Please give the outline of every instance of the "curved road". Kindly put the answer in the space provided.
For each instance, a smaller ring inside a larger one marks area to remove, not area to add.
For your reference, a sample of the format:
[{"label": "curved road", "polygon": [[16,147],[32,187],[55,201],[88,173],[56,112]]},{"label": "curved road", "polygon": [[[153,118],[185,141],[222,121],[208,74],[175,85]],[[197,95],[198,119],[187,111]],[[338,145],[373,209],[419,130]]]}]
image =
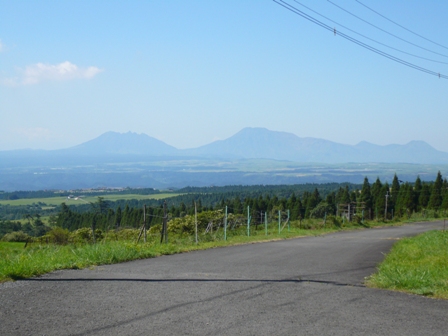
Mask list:
[{"label": "curved road", "polygon": [[448,301],[432,299],[401,293],[363,287],[363,279],[375,272],[375,268],[398,238],[417,234],[429,230],[443,228],[443,222],[414,224],[406,226],[343,232],[323,236],[221,248],[98,267],[92,269],[60,271],[28,280],[0,284],[0,335],[345,335],[448,335]]}]

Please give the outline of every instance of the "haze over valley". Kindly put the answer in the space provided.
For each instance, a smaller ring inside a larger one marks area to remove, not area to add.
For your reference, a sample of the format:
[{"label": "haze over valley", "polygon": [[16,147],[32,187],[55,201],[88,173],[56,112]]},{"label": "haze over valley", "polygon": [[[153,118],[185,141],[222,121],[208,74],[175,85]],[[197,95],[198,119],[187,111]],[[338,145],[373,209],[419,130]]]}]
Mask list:
[{"label": "haze over valley", "polygon": [[108,187],[127,187],[181,188],[187,186],[278,184],[343,182],[361,183],[365,176],[374,179],[378,177],[390,181],[396,172],[405,180],[414,181],[418,174],[424,180],[433,180],[437,171],[446,172],[448,165],[448,153],[439,151],[422,141],[412,141],[405,145],[391,145],[381,146],[363,142],[353,146],[315,138],[301,138],[291,133],[274,131],[263,128],[245,128],[228,139],[216,141],[198,148],[178,149],[146,134],[107,132],[94,139],[70,148],[57,150],[24,150],[0,151],[0,190],[10,191],[18,190],[61,189]]}]

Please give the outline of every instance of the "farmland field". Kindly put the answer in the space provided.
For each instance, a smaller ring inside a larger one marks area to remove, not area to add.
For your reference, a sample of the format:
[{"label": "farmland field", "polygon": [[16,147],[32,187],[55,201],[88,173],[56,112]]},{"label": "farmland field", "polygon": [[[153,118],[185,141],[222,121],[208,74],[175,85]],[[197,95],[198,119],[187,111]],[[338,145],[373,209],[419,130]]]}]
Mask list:
[{"label": "farmland field", "polygon": [[47,206],[57,206],[64,202],[68,205],[75,205],[97,201],[98,197],[102,197],[106,200],[112,201],[121,200],[129,200],[134,199],[138,200],[153,199],[161,199],[178,196],[182,194],[174,193],[162,193],[160,194],[145,195],[133,194],[109,194],[90,196],[85,197],[82,195],[72,198],[62,197],[35,198],[12,200],[1,200],[0,205],[21,206],[21,205],[44,204]]}]

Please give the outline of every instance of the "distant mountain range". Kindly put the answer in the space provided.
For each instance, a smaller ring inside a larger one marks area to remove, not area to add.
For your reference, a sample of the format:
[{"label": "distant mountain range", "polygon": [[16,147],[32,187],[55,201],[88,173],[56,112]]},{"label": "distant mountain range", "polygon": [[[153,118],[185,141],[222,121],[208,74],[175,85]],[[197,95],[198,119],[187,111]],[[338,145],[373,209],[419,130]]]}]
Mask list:
[{"label": "distant mountain range", "polygon": [[422,141],[413,141],[405,145],[394,145],[380,146],[364,142],[352,146],[314,138],[302,138],[290,133],[271,131],[264,128],[246,128],[227,139],[218,141],[193,149],[178,149],[145,134],[107,132],[94,139],[70,148],[57,150],[24,150],[0,151],[0,191],[56,189],[70,189],[108,187],[127,187],[179,188],[187,186],[279,184],[346,182],[361,183],[366,175],[372,181],[377,178],[390,181],[397,172],[403,181],[414,181],[417,175],[426,180],[434,180],[437,172],[448,173],[448,153],[438,151]]},{"label": "distant mountain range", "polygon": [[394,145],[380,146],[365,142],[361,142],[355,146],[342,144],[322,139],[308,137],[302,138],[290,133],[273,131],[263,128],[246,128],[226,140],[215,141],[213,143],[194,149],[184,151],[191,155],[215,157],[259,158],[300,162],[333,163],[344,163],[351,162],[368,163],[366,162],[437,164],[448,163],[448,153],[438,151],[423,141],[412,141],[405,145]]},{"label": "distant mountain range", "polygon": [[200,147],[191,149],[178,149],[145,134],[107,132],[94,139],[70,148],[50,151],[34,150],[0,151],[0,159],[15,159],[16,161],[37,159],[52,162],[67,160],[71,162],[81,158],[85,160],[90,157],[92,162],[99,160],[115,161],[128,160],[130,156],[141,159],[152,157],[173,157],[213,159],[261,159],[282,160],[307,163],[311,162],[320,163],[400,163],[423,164],[448,164],[448,153],[436,150],[424,141],[412,141],[404,145],[391,145],[381,146],[362,141],[356,145],[346,145],[322,139],[306,137],[302,138],[290,133],[274,131],[263,128],[245,128],[228,139],[216,141]]}]

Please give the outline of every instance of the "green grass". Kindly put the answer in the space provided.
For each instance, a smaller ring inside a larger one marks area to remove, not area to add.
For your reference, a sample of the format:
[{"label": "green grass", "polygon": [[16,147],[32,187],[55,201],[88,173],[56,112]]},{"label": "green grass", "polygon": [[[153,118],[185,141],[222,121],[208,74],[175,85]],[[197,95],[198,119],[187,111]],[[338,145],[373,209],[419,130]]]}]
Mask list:
[{"label": "green grass", "polygon": [[[224,241],[224,232],[222,228],[212,234],[199,233],[199,244],[195,243],[193,234],[176,234],[169,233],[168,244],[159,244],[160,237],[156,227],[149,231],[147,243],[136,244],[138,230],[130,230],[127,236],[123,234],[121,239],[132,239],[117,241],[118,237],[113,231],[104,235],[105,239],[95,244],[81,243],[62,246],[33,243],[25,249],[23,243],[0,243],[0,282],[26,278],[41,275],[58,269],[78,269],[105,264],[109,264],[170,254],[227,246],[323,234],[343,230],[362,229],[353,223],[347,223],[341,228],[337,228],[328,223],[324,228],[322,220],[308,220],[303,222],[302,228],[298,228],[298,222],[293,222],[289,232],[287,226],[278,234],[278,225],[274,223],[269,224],[267,236],[263,225],[259,225],[257,231],[252,225],[249,238],[244,226],[234,230],[227,230],[227,241]],[[434,231],[420,236],[399,241],[379,267],[379,271],[366,281],[368,286],[402,291],[439,298],[448,299],[448,232]],[[365,224],[364,227],[373,227],[395,225],[402,225],[404,222],[380,222],[372,221]]]},{"label": "green grass", "polygon": [[368,286],[373,287],[401,291],[438,298],[448,299],[448,231],[431,231],[415,237],[403,239],[395,245],[385,259],[380,265],[377,273],[371,276],[366,282]]},{"label": "green grass", "polygon": [[110,241],[102,241],[95,244],[74,244],[62,246],[33,243],[24,250],[24,243],[0,243],[0,282],[26,278],[43,274],[60,269],[76,269],[105,264],[109,264],[164,255],[218,247],[297,237],[322,234],[335,231],[335,229],[304,230],[293,227],[289,233],[287,227],[278,235],[278,228],[272,225],[267,235],[262,227],[257,231],[252,229],[249,237],[244,235],[244,228],[234,231],[228,230],[227,241],[223,241],[223,232],[222,228],[213,234],[199,234],[200,243],[196,244],[192,235],[177,236],[169,235],[169,244],[159,244],[160,236],[157,234],[148,236],[148,242],[136,244],[136,239],[125,241],[113,241],[113,232],[109,236]]},{"label": "green grass", "polygon": [[96,202],[98,199],[98,197],[104,197],[105,200],[113,201],[120,200],[129,200],[134,199],[138,200],[153,199],[163,199],[180,195],[176,193],[162,193],[160,194],[143,195],[133,194],[115,194],[107,195],[109,194],[90,196],[84,197],[76,200],[72,198],[68,199],[67,197],[58,197],[36,198],[25,199],[11,200],[1,200],[0,203],[2,205],[19,206],[27,205],[31,205],[34,203],[45,203],[47,207],[50,206],[57,206],[64,202],[69,205],[81,204],[91,202]]},{"label": "green grass", "polygon": [[15,242],[0,242],[0,255],[2,256],[6,254],[15,253],[17,253],[23,250],[25,243]]}]

